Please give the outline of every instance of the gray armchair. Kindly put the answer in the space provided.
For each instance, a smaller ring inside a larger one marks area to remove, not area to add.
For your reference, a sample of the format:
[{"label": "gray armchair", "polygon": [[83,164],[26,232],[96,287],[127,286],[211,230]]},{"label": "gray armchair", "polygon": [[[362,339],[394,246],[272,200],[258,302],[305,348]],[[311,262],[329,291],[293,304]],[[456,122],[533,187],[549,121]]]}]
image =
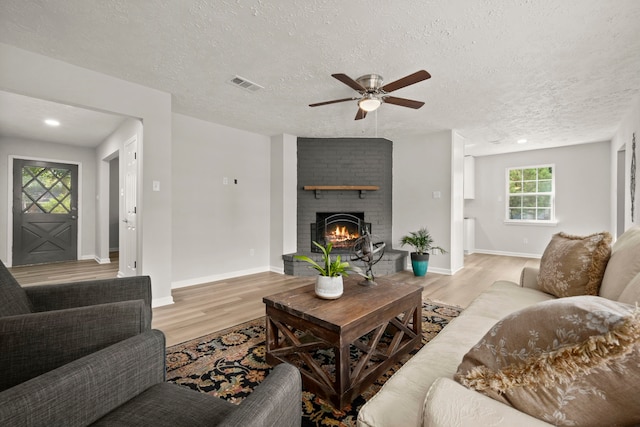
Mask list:
[{"label": "gray armchair", "polygon": [[151,285],[149,277],[136,277],[28,287],[22,288],[0,260],[0,392],[77,359],[147,330],[151,328]]},{"label": "gray armchair", "polygon": [[161,427],[166,426],[217,426],[278,427],[301,426],[301,379],[299,371],[291,365],[283,364],[276,366],[262,383],[238,406],[210,395],[197,392],[183,386],[165,382],[165,340],[162,331],[149,330],[68,364],[0,393],[0,425],[13,426],[145,426]]},{"label": "gray armchair", "polygon": [[276,366],[262,384],[239,405],[174,384],[166,383],[165,338],[162,332],[151,329],[151,288],[149,277],[140,277],[22,288],[0,261],[0,426],[7,426],[182,426],[299,426],[301,422],[301,378],[298,369],[286,364]]}]

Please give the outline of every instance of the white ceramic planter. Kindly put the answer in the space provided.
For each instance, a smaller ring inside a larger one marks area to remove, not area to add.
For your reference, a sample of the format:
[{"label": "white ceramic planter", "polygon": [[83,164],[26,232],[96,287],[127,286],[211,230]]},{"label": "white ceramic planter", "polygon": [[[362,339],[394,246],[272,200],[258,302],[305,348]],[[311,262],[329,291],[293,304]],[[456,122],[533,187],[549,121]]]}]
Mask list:
[{"label": "white ceramic planter", "polygon": [[343,277],[341,276],[331,277],[318,275],[316,279],[315,292],[318,297],[325,299],[336,299],[342,296],[343,292]]}]

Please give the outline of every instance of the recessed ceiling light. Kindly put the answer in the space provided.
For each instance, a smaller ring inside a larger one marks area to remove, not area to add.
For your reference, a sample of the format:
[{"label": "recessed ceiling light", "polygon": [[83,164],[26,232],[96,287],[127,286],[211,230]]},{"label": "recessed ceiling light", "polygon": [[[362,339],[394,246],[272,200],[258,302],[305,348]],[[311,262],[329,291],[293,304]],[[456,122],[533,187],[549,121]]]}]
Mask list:
[{"label": "recessed ceiling light", "polygon": [[60,123],[58,120],[52,119],[47,119],[43,122],[49,126],[56,127],[60,125]]},{"label": "recessed ceiling light", "polygon": [[518,144],[523,144],[527,143],[527,139],[520,139],[518,140],[517,141]]}]

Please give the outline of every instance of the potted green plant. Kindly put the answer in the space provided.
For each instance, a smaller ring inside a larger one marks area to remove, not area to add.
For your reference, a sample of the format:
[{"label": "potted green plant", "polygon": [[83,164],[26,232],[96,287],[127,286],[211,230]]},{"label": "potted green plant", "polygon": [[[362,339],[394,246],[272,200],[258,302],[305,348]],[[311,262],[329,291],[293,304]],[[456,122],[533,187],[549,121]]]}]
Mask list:
[{"label": "potted green plant", "polygon": [[312,243],[322,251],[322,264],[318,263],[309,257],[304,255],[295,255],[294,258],[304,261],[310,264],[311,268],[316,269],[319,273],[316,279],[315,292],[320,298],[329,299],[336,299],[343,295],[343,276],[348,276],[348,271],[353,269],[348,262],[342,261],[339,254],[332,261],[331,254],[333,246],[330,241],[325,247],[314,241]]},{"label": "potted green plant", "polygon": [[443,254],[447,251],[438,246],[434,246],[434,241],[430,233],[425,226],[416,231],[410,233],[401,238],[401,246],[410,245],[414,247],[414,252],[410,253],[411,258],[412,268],[415,276],[424,276],[427,272],[430,254],[433,253],[438,253]]}]

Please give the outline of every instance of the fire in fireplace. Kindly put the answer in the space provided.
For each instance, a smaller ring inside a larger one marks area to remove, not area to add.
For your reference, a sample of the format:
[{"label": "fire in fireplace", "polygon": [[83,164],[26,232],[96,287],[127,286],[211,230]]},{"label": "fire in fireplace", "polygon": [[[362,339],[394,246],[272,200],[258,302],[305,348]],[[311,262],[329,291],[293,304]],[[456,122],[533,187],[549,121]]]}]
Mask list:
[{"label": "fire in fireplace", "polygon": [[[315,241],[324,246],[330,242],[333,244],[333,251],[338,252],[346,253],[350,252],[357,239],[362,236],[366,227],[371,233],[371,224],[364,222],[364,212],[351,212],[347,213],[325,212],[316,212],[316,222],[310,224],[311,232],[311,242]],[[311,250],[314,252],[321,252],[316,246],[311,243]]]}]

